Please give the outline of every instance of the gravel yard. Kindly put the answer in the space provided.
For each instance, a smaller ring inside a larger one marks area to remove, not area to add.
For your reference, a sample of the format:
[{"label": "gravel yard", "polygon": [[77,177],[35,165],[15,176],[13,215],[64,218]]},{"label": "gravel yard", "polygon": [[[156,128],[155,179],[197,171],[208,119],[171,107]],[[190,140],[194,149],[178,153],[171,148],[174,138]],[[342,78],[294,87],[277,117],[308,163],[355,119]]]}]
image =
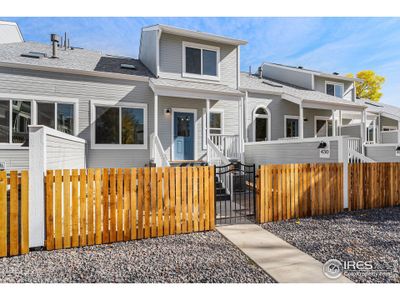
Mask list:
[{"label": "gravel yard", "polygon": [[35,251],[27,255],[0,259],[0,282],[104,282],[175,283],[198,282],[225,283],[268,283],[274,281],[239,250],[217,232],[206,232],[173,236],[105,245],[54,251]]},{"label": "gravel yard", "polygon": [[334,258],[343,261],[372,261],[374,272],[347,272],[345,276],[355,282],[370,283],[387,283],[400,282],[400,274],[392,272],[395,269],[400,270],[396,262],[400,263],[400,207],[393,208],[377,209],[341,213],[336,215],[301,219],[299,224],[294,220],[263,224],[262,227],[275,234],[301,250],[307,253],[323,263]]}]

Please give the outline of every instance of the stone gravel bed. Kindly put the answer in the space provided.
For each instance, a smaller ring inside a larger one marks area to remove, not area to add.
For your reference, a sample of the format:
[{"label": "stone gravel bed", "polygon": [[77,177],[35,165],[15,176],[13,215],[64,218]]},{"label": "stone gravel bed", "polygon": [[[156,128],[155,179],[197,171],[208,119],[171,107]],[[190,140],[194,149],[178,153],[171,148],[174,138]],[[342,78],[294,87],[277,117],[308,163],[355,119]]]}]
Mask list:
[{"label": "stone gravel bed", "polygon": [[47,283],[82,282],[94,283],[99,282],[107,283],[111,282],[142,283],[185,283],[189,282],[228,283],[268,283],[274,281],[267,274],[218,232],[196,233],[96,246],[52,251],[34,251],[26,255],[0,259],[0,282],[43,282]]},{"label": "stone gravel bed", "polygon": [[349,261],[371,261],[374,271],[346,272],[345,276],[354,282],[367,283],[400,283],[400,274],[393,271],[400,272],[400,206],[390,208],[345,212],[334,215],[300,219],[298,223],[294,220],[263,224],[262,227],[283,239],[289,243],[323,263],[330,259],[337,259],[342,262]]}]

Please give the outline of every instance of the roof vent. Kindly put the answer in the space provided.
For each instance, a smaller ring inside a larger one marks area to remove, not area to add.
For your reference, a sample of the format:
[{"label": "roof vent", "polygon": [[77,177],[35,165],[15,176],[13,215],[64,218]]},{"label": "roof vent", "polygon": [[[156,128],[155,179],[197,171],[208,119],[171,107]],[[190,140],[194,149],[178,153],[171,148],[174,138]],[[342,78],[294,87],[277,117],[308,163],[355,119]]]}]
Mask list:
[{"label": "roof vent", "polygon": [[337,72],[333,72],[333,75],[339,75],[339,73]]},{"label": "roof vent", "polygon": [[299,66],[296,68],[300,69],[303,69],[303,66]]},{"label": "roof vent", "polygon": [[125,69],[136,70],[136,66],[131,64],[122,64],[120,65],[121,69]]},{"label": "roof vent", "polygon": [[30,52],[21,54],[21,57],[35,58],[38,59],[45,57],[47,57],[46,53],[40,52],[36,52],[32,51]]}]

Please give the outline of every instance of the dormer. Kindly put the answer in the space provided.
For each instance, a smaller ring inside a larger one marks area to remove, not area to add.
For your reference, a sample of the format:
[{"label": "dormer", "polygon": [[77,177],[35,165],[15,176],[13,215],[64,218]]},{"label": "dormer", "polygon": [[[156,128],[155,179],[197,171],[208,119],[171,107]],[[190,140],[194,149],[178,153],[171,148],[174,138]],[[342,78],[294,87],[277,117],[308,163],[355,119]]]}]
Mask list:
[{"label": "dormer", "polygon": [[290,84],[306,89],[318,91],[329,95],[352,101],[356,100],[355,82],[363,82],[360,79],[343,76],[336,72],[331,74],[305,68],[301,66],[293,66],[271,63],[264,63],[261,67],[261,71],[264,77]]},{"label": "dormer", "polygon": [[246,45],[246,41],[200,32],[183,29],[165,25],[157,25],[153,26],[142,28],[139,58],[157,77],[181,80],[224,84],[236,89],[238,88],[240,75],[240,45]]}]

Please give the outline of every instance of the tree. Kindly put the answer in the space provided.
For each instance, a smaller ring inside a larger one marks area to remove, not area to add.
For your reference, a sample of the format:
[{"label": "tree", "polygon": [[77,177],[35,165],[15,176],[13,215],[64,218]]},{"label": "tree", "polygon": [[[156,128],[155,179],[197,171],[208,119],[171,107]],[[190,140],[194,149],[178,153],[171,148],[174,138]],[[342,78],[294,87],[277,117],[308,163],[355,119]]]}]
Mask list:
[{"label": "tree", "polygon": [[[374,101],[378,102],[383,94],[380,91],[385,80],[384,76],[377,75],[374,71],[370,70],[365,70],[357,73],[355,77],[361,79],[365,82],[360,83],[356,81],[356,94],[357,98],[365,98]],[[354,74],[347,74],[348,77],[354,78]]]}]

